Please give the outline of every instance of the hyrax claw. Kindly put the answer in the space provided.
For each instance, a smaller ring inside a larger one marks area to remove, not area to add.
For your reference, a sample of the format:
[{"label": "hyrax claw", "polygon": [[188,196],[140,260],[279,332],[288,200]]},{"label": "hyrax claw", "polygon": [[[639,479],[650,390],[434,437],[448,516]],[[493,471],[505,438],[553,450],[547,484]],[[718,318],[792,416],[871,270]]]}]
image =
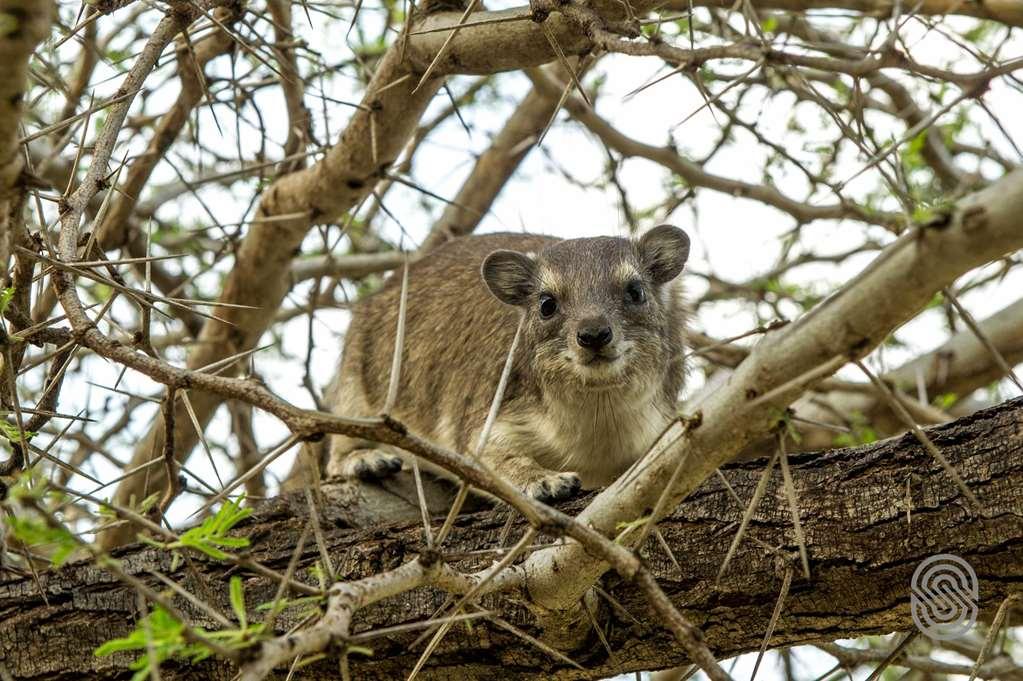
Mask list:
[{"label": "hyrax claw", "polygon": [[581,488],[581,481],[578,475],[574,473],[556,473],[544,477],[527,485],[525,490],[527,494],[544,503],[549,503],[567,500],[577,495]]},{"label": "hyrax claw", "polygon": [[353,451],[346,457],[342,470],[342,477],[355,478],[367,481],[381,480],[392,476],[401,470],[402,464],[401,458],[391,453],[375,449]]}]

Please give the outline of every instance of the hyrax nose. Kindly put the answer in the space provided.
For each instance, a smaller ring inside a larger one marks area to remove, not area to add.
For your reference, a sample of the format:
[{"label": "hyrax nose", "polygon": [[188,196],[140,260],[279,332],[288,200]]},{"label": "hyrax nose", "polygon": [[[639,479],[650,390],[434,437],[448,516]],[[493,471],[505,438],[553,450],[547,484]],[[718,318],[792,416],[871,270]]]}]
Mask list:
[{"label": "hyrax nose", "polygon": [[599,350],[607,345],[611,342],[613,335],[612,330],[604,319],[583,322],[577,332],[577,342],[579,346],[591,350]]}]

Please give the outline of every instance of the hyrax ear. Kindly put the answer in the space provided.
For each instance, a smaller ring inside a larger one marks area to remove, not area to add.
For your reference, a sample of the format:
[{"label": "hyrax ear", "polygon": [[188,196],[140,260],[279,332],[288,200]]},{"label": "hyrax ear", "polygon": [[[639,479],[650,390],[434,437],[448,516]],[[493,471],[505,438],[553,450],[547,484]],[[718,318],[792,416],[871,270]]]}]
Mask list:
[{"label": "hyrax ear", "polygon": [[523,304],[533,293],[535,284],[536,262],[525,254],[507,250],[499,250],[490,254],[484,261],[481,268],[482,277],[491,293],[502,302],[517,306]]},{"label": "hyrax ear", "polygon": [[651,278],[655,284],[662,284],[672,280],[680,274],[688,258],[690,247],[690,240],[686,233],[679,228],[666,224],[655,227],[644,234],[637,243],[641,259]]}]

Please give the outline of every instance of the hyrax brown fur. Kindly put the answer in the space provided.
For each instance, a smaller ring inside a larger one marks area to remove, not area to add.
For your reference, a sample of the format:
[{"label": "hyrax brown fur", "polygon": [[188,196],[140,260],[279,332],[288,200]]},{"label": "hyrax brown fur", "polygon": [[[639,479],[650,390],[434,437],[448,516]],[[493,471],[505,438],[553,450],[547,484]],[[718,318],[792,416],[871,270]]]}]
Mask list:
[{"label": "hyrax brown fur", "polygon": [[[496,234],[457,238],[409,267],[403,359],[394,416],[419,435],[458,452],[474,453],[521,316],[526,318],[499,414],[480,457],[495,471],[536,498],[549,501],[570,497],[580,489],[608,484],[645,453],[674,416],[684,374],[685,310],[677,280],[689,253],[689,239],[681,229],[662,224],[637,240],[603,237],[564,240],[530,234]],[[380,290],[355,306],[337,378],[329,396],[335,413],[350,416],[375,416],[384,408],[396,334],[402,277],[396,274]],[[381,445],[339,436],[332,439],[329,472],[366,479],[383,478],[400,470],[404,453]]]}]

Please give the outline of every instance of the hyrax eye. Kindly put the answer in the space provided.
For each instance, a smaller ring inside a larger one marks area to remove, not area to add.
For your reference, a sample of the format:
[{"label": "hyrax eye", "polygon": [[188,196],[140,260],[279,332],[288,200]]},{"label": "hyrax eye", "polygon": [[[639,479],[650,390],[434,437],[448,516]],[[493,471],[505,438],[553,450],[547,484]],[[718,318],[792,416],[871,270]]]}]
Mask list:
[{"label": "hyrax eye", "polygon": [[542,319],[549,319],[558,311],[558,305],[556,299],[549,294],[541,294],[539,298],[539,312]]},{"label": "hyrax eye", "polygon": [[633,280],[626,284],[625,291],[627,300],[634,304],[640,304],[646,301],[646,294],[641,282]]}]

